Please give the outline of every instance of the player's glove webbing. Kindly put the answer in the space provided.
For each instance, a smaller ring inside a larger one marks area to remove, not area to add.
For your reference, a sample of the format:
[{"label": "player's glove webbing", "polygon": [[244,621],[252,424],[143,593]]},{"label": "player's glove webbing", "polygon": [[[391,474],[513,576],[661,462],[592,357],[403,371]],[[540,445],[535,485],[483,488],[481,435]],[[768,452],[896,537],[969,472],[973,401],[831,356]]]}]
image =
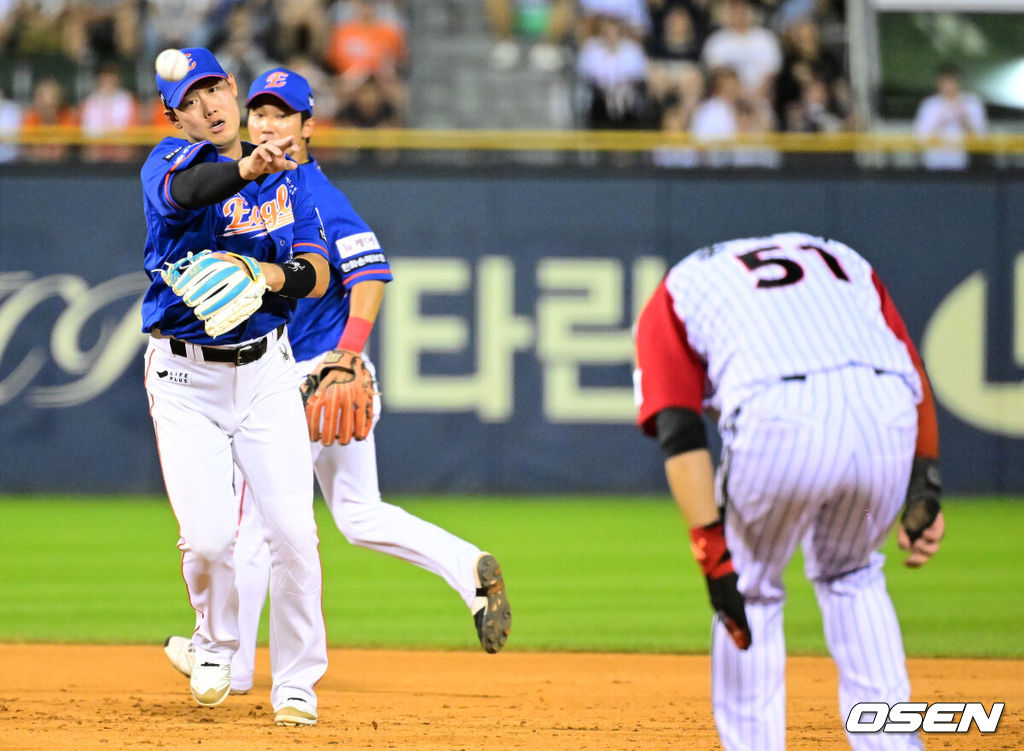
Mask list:
[{"label": "player's glove webbing", "polygon": [[739,649],[747,650],[751,643],[751,635],[744,608],[744,598],[738,590],[738,580],[725,539],[723,522],[719,520],[706,526],[690,528],[691,550],[705,575],[712,607],[725,626],[730,636]]},{"label": "player's glove webbing", "polygon": [[189,307],[193,308],[197,318],[204,322],[206,332],[212,337],[216,337],[234,328],[247,319],[262,305],[262,296],[269,287],[256,259],[232,253],[225,253],[244,263],[244,269],[224,259],[214,256],[211,251],[205,250],[198,253],[191,253],[174,263],[169,263],[160,271],[164,281]]},{"label": "player's glove webbing", "polygon": [[942,485],[937,460],[917,456],[913,462],[901,524],[905,529],[911,545],[934,523],[941,509],[940,500]]},{"label": "player's glove webbing", "polygon": [[318,372],[308,375],[302,389],[306,412],[310,441],[319,441],[326,446],[336,442],[345,446],[353,439],[364,440],[369,433],[373,420],[373,398],[376,393],[373,378],[360,355],[354,352],[336,349],[327,353]]}]

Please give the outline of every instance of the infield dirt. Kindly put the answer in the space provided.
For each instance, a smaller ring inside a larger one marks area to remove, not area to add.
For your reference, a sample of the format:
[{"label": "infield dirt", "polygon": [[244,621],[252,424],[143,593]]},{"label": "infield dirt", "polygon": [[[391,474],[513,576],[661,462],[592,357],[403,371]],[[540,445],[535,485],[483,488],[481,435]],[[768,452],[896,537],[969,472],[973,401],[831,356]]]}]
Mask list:
[{"label": "infield dirt", "polygon": [[[199,708],[190,697],[186,680],[167,663],[160,646],[0,645],[0,750],[81,751],[131,749],[196,749],[252,751],[289,748],[360,749],[582,751],[686,749],[719,749],[709,705],[709,658],[702,656],[620,654],[506,653],[363,650],[331,650],[329,671],[319,685],[320,723],[312,728],[275,727],[269,701],[269,666],[266,648],[258,651],[256,687],[248,695],[234,696],[215,709]],[[913,659],[909,663],[915,701],[1006,701],[1006,708],[996,734],[934,735],[926,739],[928,749],[1024,749],[1024,661]],[[824,658],[792,657],[787,668],[789,749],[847,749],[836,707],[836,681],[834,665]]]}]

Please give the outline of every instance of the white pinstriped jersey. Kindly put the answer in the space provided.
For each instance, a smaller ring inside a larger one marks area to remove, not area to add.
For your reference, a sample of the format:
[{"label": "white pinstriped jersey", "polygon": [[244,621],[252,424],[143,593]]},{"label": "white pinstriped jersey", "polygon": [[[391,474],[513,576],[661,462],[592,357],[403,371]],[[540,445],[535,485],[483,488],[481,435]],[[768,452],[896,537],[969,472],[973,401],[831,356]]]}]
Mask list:
[{"label": "white pinstriped jersey", "polygon": [[684,325],[689,346],[706,364],[707,381],[704,406],[726,415],[757,390],[786,376],[824,371],[857,364],[900,374],[920,401],[921,383],[905,344],[893,332],[883,313],[884,290],[867,261],[844,243],[801,233],[785,233],[767,237],[733,240],[694,252],[671,269],[664,281],[676,315]]}]

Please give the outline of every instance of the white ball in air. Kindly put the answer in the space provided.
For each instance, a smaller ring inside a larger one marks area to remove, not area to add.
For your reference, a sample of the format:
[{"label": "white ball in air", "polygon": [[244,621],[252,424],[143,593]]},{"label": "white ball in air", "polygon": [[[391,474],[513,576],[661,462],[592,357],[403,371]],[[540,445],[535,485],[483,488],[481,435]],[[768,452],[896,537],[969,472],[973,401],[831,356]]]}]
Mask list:
[{"label": "white ball in air", "polygon": [[156,73],[163,79],[167,81],[177,81],[183,79],[188,71],[190,63],[186,55],[179,50],[171,48],[163,51],[156,57],[155,64]]}]

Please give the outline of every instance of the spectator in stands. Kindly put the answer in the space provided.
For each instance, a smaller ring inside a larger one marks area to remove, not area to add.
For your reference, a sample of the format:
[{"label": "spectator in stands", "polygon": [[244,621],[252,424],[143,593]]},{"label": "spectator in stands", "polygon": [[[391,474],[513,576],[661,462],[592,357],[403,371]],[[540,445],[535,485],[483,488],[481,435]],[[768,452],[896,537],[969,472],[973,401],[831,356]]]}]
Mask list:
[{"label": "spectator in stands", "polygon": [[642,42],[650,32],[651,24],[645,0],[579,0],[579,18],[577,26],[577,38],[580,46],[589,38],[600,33],[601,22],[603,18],[610,17],[618,19],[622,25],[623,32],[636,41]]},{"label": "spectator in stands", "polygon": [[[400,104],[389,99],[390,89],[381,85],[373,76],[367,76],[353,90],[349,91],[347,100],[338,114],[338,123],[341,127],[362,128],[379,128],[400,127],[402,123]],[[395,163],[400,158],[400,152],[395,149],[372,149],[363,148],[338,151],[333,154],[334,157],[349,164],[370,161],[378,165],[387,165]]]},{"label": "spectator in stands", "polygon": [[699,38],[703,40],[707,37],[711,24],[711,10],[712,0],[646,0],[647,11],[651,24],[651,34],[656,36],[666,14],[677,8],[682,8],[690,15]]},{"label": "spectator in stands", "polygon": [[[23,121],[24,131],[30,131],[41,127],[62,126],[71,126],[75,124],[75,115],[73,109],[65,104],[63,91],[59,82],[55,78],[45,77],[36,82],[31,103]],[[33,161],[55,161],[68,157],[71,147],[62,143],[49,143],[29,146],[25,151],[27,157]]]},{"label": "spectator in stands", "polygon": [[586,116],[586,126],[593,129],[632,129],[650,126],[649,118],[651,114],[646,88],[647,62],[642,46],[625,33],[623,22],[614,16],[602,16],[599,22],[598,34],[585,41],[579,55],[577,66],[579,77],[587,89],[589,104]]},{"label": "spectator in stands", "polygon": [[738,74],[745,95],[749,100],[760,99],[770,102],[775,78],[781,67],[782,58],[779,40],[773,32],[757,24],[754,8],[750,0],[725,0],[721,10],[721,28],[711,33],[705,42],[702,53],[702,59],[708,71],[725,66],[732,68]]},{"label": "spectator in stands", "polygon": [[330,26],[323,0],[278,0],[272,6],[272,32],[269,36],[269,56],[284,60],[290,59],[300,54],[322,59],[326,51],[327,35]]},{"label": "spectator in stands", "polygon": [[[697,108],[691,119],[690,132],[700,142],[731,141],[742,135],[750,136],[763,134],[772,130],[772,112],[762,98],[745,99],[738,72],[728,67],[719,67],[710,72],[710,94]],[[708,150],[704,152],[702,162],[708,166],[719,167],[737,164],[737,155],[745,152],[731,148],[730,150]],[[751,166],[745,163],[740,166]]]},{"label": "spectator in stands", "polygon": [[555,71],[563,68],[568,58],[568,52],[563,46],[571,32],[574,16],[574,0],[486,0],[486,10],[491,29],[496,41],[491,57],[492,65],[499,70],[509,70],[519,63],[521,55],[520,43],[530,46],[528,57],[531,66],[538,70]]},{"label": "spectator in stands", "polygon": [[355,14],[340,21],[332,28],[328,45],[326,61],[333,70],[345,76],[350,76],[360,81],[369,74],[386,79],[396,79],[407,54],[405,29],[397,23],[378,16],[376,3],[372,0],[352,0],[351,7]]},{"label": "spectator in stands", "polygon": [[647,39],[646,48],[651,59],[682,61],[699,64],[706,28],[697,12],[691,9],[690,4],[673,0],[661,0],[665,3],[657,14],[652,14],[652,30]]},{"label": "spectator in stands", "polygon": [[90,63],[96,61],[103,62],[116,60],[123,66],[129,65],[139,56],[141,34],[138,2],[134,0],[88,0],[90,1],[73,3],[73,12],[69,21],[80,35],[83,48],[80,61]]},{"label": "spectator in stands", "polygon": [[[792,104],[798,109],[804,104],[806,89],[816,79],[824,82],[828,102],[825,108],[847,122],[852,116],[852,99],[848,84],[842,74],[842,64],[835,55],[823,47],[819,27],[815,21],[808,18],[790,26],[783,37],[784,60],[775,85],[775,110],[784,129],[790,130]],[[815,98],[818,92],[812,92],[811,99]]]},{"label": "spectator in stands", "polygon": [[702,38],[698,30],[699,22],[688,4],[671,0],[664,4],[652,18],[654,25],[647,47],[648,57],[648,86],[651,98],[663,109],[681,108],[683,112],[670,115],[670,122],[681,116],[686,122],[701,99],[704,87],[704,78],[700,63]]},{"label": "spectator in stands", "polygon": [[828,85],[824,77],[812,76],[808,81],[802,84],[800,98],[789,103],[785,112],[784,129],[788,131],[810,133],[819,132],[832,133],[847,130],[848,117],[846,113],[837,110],[833,99],[830,95]]},{"label": "spectator in stands", "polygon": [[700,141],[729,140],[734,138],[738,132],[736,106],[742,95],[742,90],[738,74],[732,68],[723,66],[712,70],[709,75],[709,94],[697,107],[690,121],[690,133]]},{"label": "spectator in stands", "polygon": [[921,101],[916,113],[913,129],[915,135],[922,144],[936,147],[926,149],[922,154],[922,162],[927,169],[965,169],[969,163],[969,156],[963,145],[964,137],[983,135],[988,131],[987,116],[984,103],[978,95],[962,90],[961,73],[957,65],[945,64],[938,71],[936,81],[937,92]]},{"label": "spectator in stands", "polygon": [[[0,139],[17,136],[21,128],[22,113],[17,103],[5,97],[3,90],[0,90]],[[18,155],[17,144],[0,140],[0,163],[14,161]]]},{"label": "spectator in stands", "polygon": [[405,103],[406,93],[400,73],[407,56],[406,35],[405,29],[392,14],[385,16],[378,13],[378,6],[375,0],[350,0],[348,13],[341,11],[341,20],[333,27],[328,44],[327,61],[330,68],[341,75],[339,99],[340,106],[344,107],[368,76],[372,76],[382,89],[387,100],[394,103]]},{"label": "spectator in stands", "polygon": [[366,128],[387,127],[398,127],[402,124],[396,105],[387,99],[387,93],[373,76],[367,76],[352,93],[348,102],[338,113],[338,124],[342,127]]},{"label": "spectator in stands", "polygon": [[[80,124],[84,135],[98,137],[119,131],[138,123],[138,108],[134,95],[122,86],[120,67],[112,62],[104,65],[97,75],[94,89],[82,102],[80,110]],[[133,147],[122,145],[93,145],[84,150],[84,158],[91,161],[126,161],[132,159],[135,151]]]},{"label": "spectator in stands", "polygon": [[56,0],[46,3],[21,0],[15,8],[8,13],[2,30],[4,35],[2,54],[4,62],[17,61],[25,74],[12,82],[15,98],[23,101],[31,96],[34,85],[39,79],[53,77],[63,81],[73,81],[77,71],[78,61],[83,55],[85,39],[74,22],[73,11],[66,0]]}]

